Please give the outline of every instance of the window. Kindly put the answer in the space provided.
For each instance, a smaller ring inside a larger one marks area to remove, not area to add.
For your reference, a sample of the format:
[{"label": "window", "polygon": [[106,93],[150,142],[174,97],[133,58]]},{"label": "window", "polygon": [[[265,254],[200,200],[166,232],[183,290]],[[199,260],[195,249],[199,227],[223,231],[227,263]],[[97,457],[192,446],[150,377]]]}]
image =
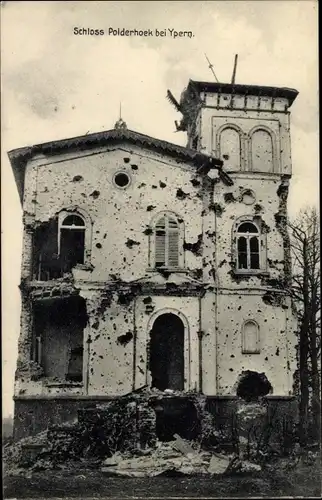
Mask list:
[{"label": "window", "polygon": [[274,172],[273,153],[273,142],[272,135],[267,131],[263,129],[257,129],[251,136],[251,149],[252,167],[252,171],[257,172],[267,172],[269,173]]},{"label": "window", "polygon": [[231,126],[225,126],[219,133],[219,144],[220,158],[224,161],[224,165],[226,169],[234,171],[239,171],[241,168],[241,143],[240,130],[235,128]]},{"label": "window", "polygon": [[61,218],[59,226],[58,247],[59,254],[63,273],[69,271],[77,264],[84,264],[85,242],[85,222],[81,216],[74,214],[64,214],[64,218]]},{"label": "window", "polygon": [[91,246],[92,224],[90,219],[84,210],[77,208],[77,213],[74,208],[63,210],[55,217],[36,228],[33,243],[33,275],[36,280],[45,281],[59,278],[69,271],[77,264],[89,265],[91,254]]},{"label": "window", "polygon": [[259,326],[255,321],[251,320],[247,320],[244,324],[242,330],[242,353],[247,354],[256,354],[260,353],[259,336]]},{"label": "window", "polygon": [[42,367],[44,377],[62,382],[82,382],[83,376],[83,333],[88,321],[85,300],[75,296],[62,299],[57,299],[36,303],[33,310],[33,359]]},{"label": "window", "polygon": [[237,231],[237,270],[260,270],[260,236],[259,231],[257,227],[254,223],[248,222],[243,222],[238,226]]},{"label": "window", "polygon": [[119,172],[115,174],[113,180],[116,186],[120,188],[124,189],[129,186],[130,182],[130,176],[125,172]]},{"label": "window", "polygon": [[179,267],[179,228],[177,220],[172,216],[168,215],[164,215],[158,219],[155,225],[155,268],[166,267]]}]

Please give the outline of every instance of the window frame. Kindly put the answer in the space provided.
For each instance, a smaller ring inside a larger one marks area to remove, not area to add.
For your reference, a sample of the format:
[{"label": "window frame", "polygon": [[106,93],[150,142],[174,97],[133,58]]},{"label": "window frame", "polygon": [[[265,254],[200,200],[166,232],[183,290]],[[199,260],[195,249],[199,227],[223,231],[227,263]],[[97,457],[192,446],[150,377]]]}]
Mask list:
[{"label": "window frame", "polygon": [[[80,266],[86,266],[90,265],[91,254],[92,238],[92,224],[91,220],[84,210],[77,208],[78,209],[71,208],[69,209],[67,208],[60,211],[58,215],[58,228],[57,243],[58,255],[60,255],[61,245],[61,229],[78,230],[84,230],[84,264],[77,264]],[[70,226],[64,225],[64,221],[69,215],[73,215],[79,217],[83,220],[84,224],[83,226]]]},{"label": "window frame", "polygon": [[218,157],[222,159],[222,134],[227,130],[234,130],[238,134],[239,138],[239,167],[237,170],[231,169],[233,171],[241,171],[241,172],[245,171],[245,156],[246,146],[245,135],[242,129],[237,125],[233,123],[225,123],[219,127],[216,133],[215,142],[215,150],[218,156]]},{"label": "window frame", "polygon": [[[268,127],[264,124],[259,124],[252,128],[248,133],[248,171],[254,175],[275,175],[280,173],[280,161],[278,153],[279,145],[280,140],[278,135],[273,129]],[[269,135],[271,139],[272,149],[272,171],[270,172],[263,170],[254,170],[253,165],[253,138],[254,134],[261,131],[265,132]]]},{"label": "window frame", "polygon": [[[181,272],[185,271],[185,265],[184,250],[183,246],[184,242],[184,224],[181,218],[174,213],[169,211],[164,211],[156,214],[152,220],[150,226],[151,232],[149,236],[149,266],[148,270],[153,271],[171,270]],[[156,238],[157,226],[161,218],[165,218],[165,266],[156,266]],[[177,223],[178,247],[178,266],[169,266],[169,220],[172,219]]]},{"label": "window frame", "polygon": [[[267,253],[266,234],[262,233],[261,225],[261,221],[254,221],[250,216],[244,216],[236,220],[232,232],[232,250],[233,260],[235,264],[234,269],[234,273],[238,275],[260,275],[267,274]],[[247,262],[250,262],[251,255],[250,248],[250,239],[257,236],[258,242],[259,268],[253,268],[239,269],[239,259],[238,242],[241,237],[246,238],[247,250]],[[257,228],[258,233],[239,233],[238,228],[244,223],[248,223]]]},{"label": "window frame", "polygon": [[[251,272],[260,270],[261,266],[261,262],[260,239],[260,232],[256,224],[252,222],[241,222],[237,227],[237,234],[236,238],[237,248],[237,261],[236,263],[238,271],[242,271]],[[246,242],[246,255],[247,267],[243,268],[239,267],[240,259],[240,255],[241,251],[239,250],[238,245],[240,238],[245,238]],[[252,225],[258,230],[255,232],[239,232],[239,227],[247,223]],[[258,267],[251,268],[252,253],[258,253]],[[253,238],[257,238],[258,248],[258,252],[252,252],[251,247],[251,241]]]},{"label": "window frame", "polygon": [[[260,341],[260,329],[258,324],[255,320],[251,319],[248,319],[243,322],[242,329],[242,348],[241,350],[242,354],[260,354],[261,350]],[[251,324],[255,325],[256,329],[256,348],[252,349],[247,348],[247,344],[245,330],[247,324]]]}]

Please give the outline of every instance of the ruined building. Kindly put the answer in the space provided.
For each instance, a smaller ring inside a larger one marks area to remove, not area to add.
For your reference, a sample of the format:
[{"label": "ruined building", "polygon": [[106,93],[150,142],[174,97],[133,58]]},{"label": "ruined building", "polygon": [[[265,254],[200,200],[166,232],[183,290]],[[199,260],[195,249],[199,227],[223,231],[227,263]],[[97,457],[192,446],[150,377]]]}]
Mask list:
[{"label": "ruined building", "polygon": [[282,401],[291,398],[295,357],[295,318],[289,293],[290,251],[286,222],[288,189],[291,176],[290,107],[299,92],[286,88],[190,81],[179,102],[168,91],[168,98],[183,116],[176,129],[187,133],[187,148],[129,130],[121,119],[113,130],[16,149],[9,154],[23,209],[23,251],[21,284],[22,312],[15,386],[15,434],[17,438],[73,418],[81,408],[144,389],[147,395],[154,392],[162,396],[198,394],[214,404],[224,406],[239,398],[253,400],[261,396]]}]

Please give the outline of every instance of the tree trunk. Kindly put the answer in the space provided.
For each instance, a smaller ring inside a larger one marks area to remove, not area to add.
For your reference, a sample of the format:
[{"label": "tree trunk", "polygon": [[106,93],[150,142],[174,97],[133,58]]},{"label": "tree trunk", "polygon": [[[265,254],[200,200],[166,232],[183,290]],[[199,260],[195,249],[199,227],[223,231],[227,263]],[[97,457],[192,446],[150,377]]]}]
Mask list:
[{"label": "tree trunk", "polygon": [[308,339],[310,322],[309,307],[309,300],[308,259],[308,250],[307,239],[305,238],[303,242],[303,297],[304,301],[303,308],[303,315],[300,333],[300,391],[301,389],[300,398],[299,412],[300,436],[300,443],[301,447],[306,447],[308,440],[308,425],[309,421],[308,417],[309,397],[309,380],[308,367],[309,345],[309,337]]},{"label": "tree trunk", "polygon": [[308,440],[308,418],[309,396],[309,387],[308,364],[308,344],[307,331],[306,326],[304,320],[301,327],[300,338],[300,393],[299,416],[299,435],[300,443],[301,447],[306,447]]},{"label": "tree trunk", "polygon": [[312,438],[316,441],[320,441],[321,421],[321,417],[320,410],[321,412],[320,399],[320,380],[318,366],[318,356],[316,332],[314,327],[310,337],[311,368],[312,372],[311,378],[312,390],[312,415],[313,419]]}]

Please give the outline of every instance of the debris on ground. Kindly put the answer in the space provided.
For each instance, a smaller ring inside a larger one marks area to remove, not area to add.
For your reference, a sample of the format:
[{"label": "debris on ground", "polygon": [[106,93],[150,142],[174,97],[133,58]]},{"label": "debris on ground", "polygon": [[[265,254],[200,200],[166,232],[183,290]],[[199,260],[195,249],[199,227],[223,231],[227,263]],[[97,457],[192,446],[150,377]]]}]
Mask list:
[{"label": "debris on ground", "polygon": [[227,470],[230,465],[231,461],[230,457],[224,456],[225,455],[220,455],[216,453],[217,454],[212,454],[209,465],[208,470],[209,474],[222,474],[226,473]]},{"label": "debris on ground", "polygon": [[24,468],[32,465],[34,456],[36,451],[43,450],[47,444],[47,429],[35,435],[24,438],[19,441],[11,443],[10,445],[3,448],[3,454],[4,472],[8,475],[15,474],[18,470],[18,474]]},{"label": "debris on ground", "polygon": [[190,444],[183,440],[178,434],[174,434],[175,441],[171,444],[172,446],[183,454],[185,455],[194,454],[195,454],[195,451]]},{"label": "debris on ground", "polygon": [[161,474],[164,475],[170,472],[175,472],[183,474],[207,474],[210,457],[210,453],[206,452],[196,453],[195,451],[184,454],[175,448],[176,441],[164,443],[158,443],[158,445],[149,455],[139,456],[135,456],[128,458],[120,459],[121,457],[116,454],[112,457],[104,461],[102,465],[101,470],[110,474],[131,477],[153,477]]},{"label": "debris on ground", "polygon": [[241,460],[235,455],[223,455],[206,451],[198,451],[193,448],[190,443],[184,440],[178,435],[174,435],[175,440],[168,442],[158,442],[156,448],[150,451],[147,455],[124,457],[118,452],[113,455],[102,462],[101,468],[102,472],[107,473],[111,475],[133,477],[153,477],[161,475],[172,475],[176,474],[189,475],[220,475],[239,472],[257,472],[261,470],[261,466],[252,462]]},{"label": "debris on ground", "polygon": [[35,472],[57,469],[66,470],[74,470],[72,468],[100,470],[105,474],[112,476],[138,477],[148,477],[163,476],[172,477],[177,475],[212,476],[219,476],[240,473],[256,473],[262,470],[260,465],[244,459],[235,454],[222,454],[211,451],[201,450],[198,442],[190,442],[175,433],[172,442],[157,441],[155,446],[144,449],[139,448],[133,451],[117,451],[111,456],[103,458],[94,457],[90,458],[80,457],[62,462],[56,461],[51,454],[51,450],[47,440],[47,430],[37,435],[24,439],[4,448],[5,475],[22,475],[28,477]]}]

